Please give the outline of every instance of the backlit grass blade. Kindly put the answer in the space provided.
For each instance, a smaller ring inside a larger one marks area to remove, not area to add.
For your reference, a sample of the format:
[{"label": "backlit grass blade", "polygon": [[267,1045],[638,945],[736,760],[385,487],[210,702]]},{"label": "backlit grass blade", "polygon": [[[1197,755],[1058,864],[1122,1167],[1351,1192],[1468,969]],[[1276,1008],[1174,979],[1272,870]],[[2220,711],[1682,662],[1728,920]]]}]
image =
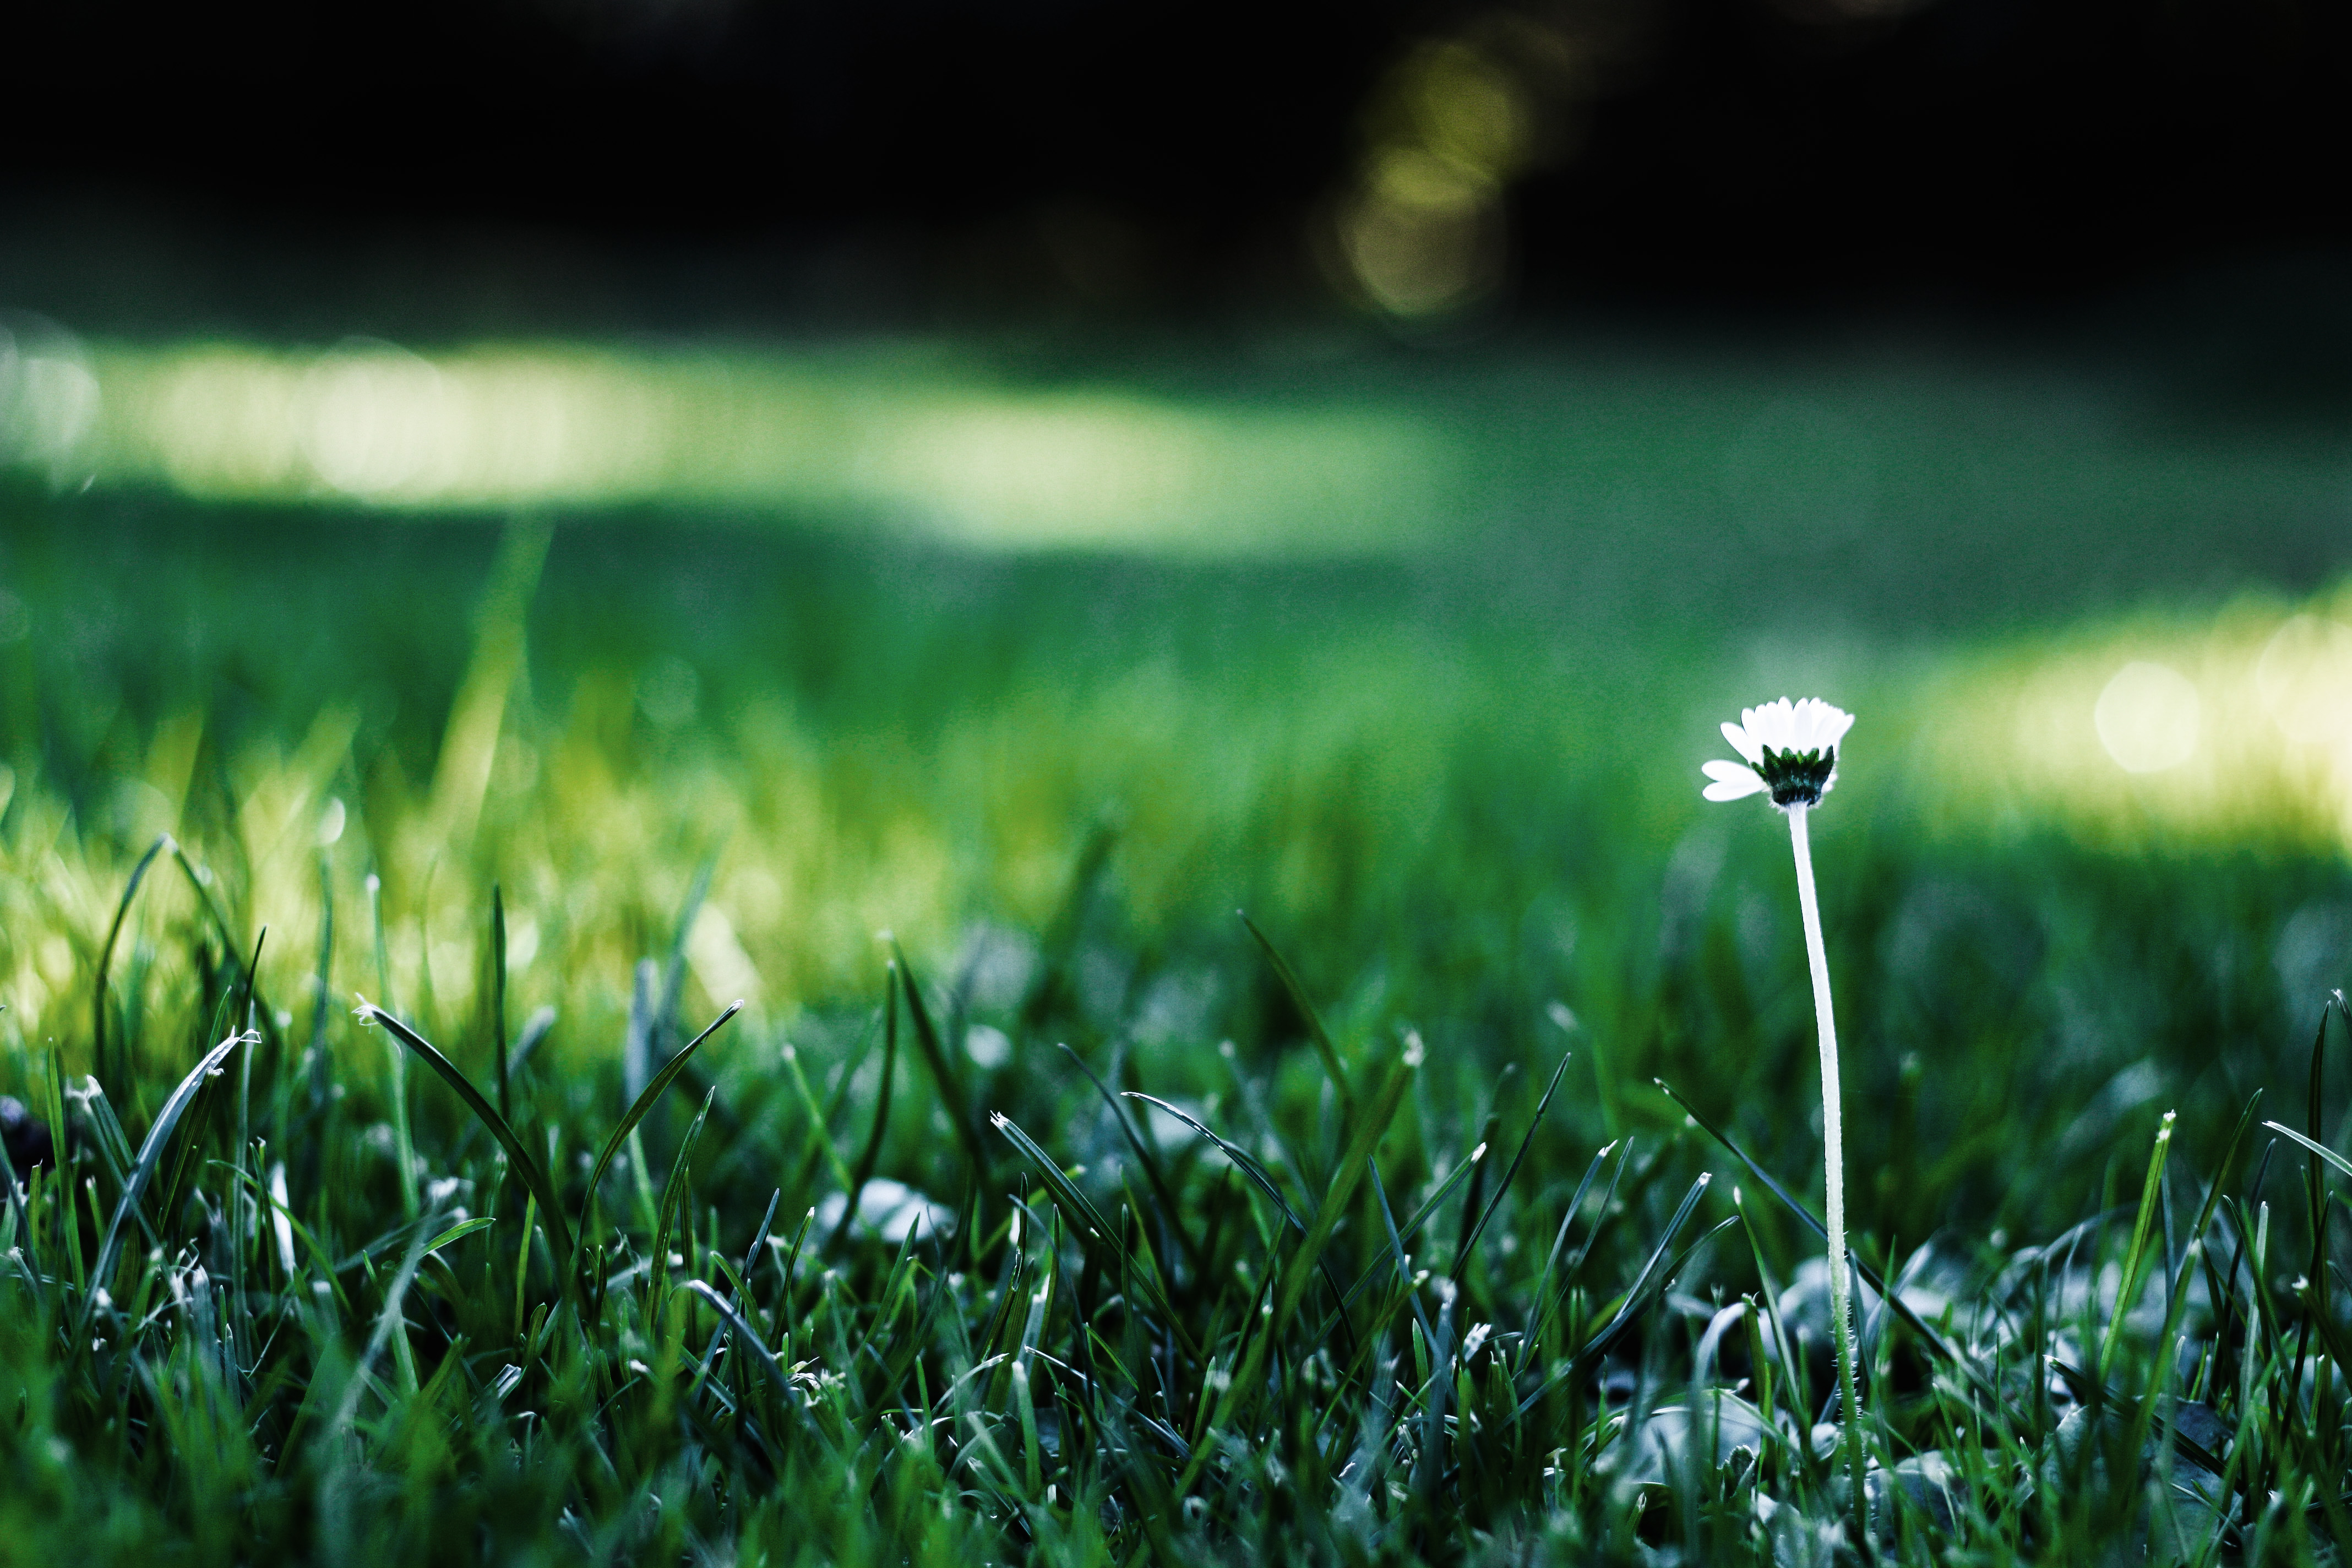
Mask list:
[{"label": "backlit grass blade", "polygon": [[[425,1061],[456,1091],[503,1147],[514,1169],[538,1200],[543,1222],[554,1232],[556,1255],[568,1258],[573,1256],[572,1234],[564,1218],[561,1200],[551,1182],[509,1124],[440,1051],[397,1017],[361,997],[354,1014],[362,1024],[382,1025],[413,1054]],[[566,1285],[566,1289],[576,1289],[576,1280]]]},{"label": "backlit grass blade", "polygon": [[1534,1292],[1520,1355],[1521,1368],[1531,1365],[1534,1348],[1540,1337],[1550,1298],[1550,1285],[1574,1221],[1601,1167],[1618,1145],[1605,1144],[1590,1162],[1566,1209]]},{"label": "backlit grass blade", "polygon": [[88,1344],[89,1325],[102,1293],[110,1288],[126,1227],[184,1114],[211,1075],[247,1036],[235,1035],[216,1045],[185,1075],[166,1100],[134,1158],[99,1251],[81,1309],[76,1345]]},{"label": "backlit grass blade", "polygon": [[2279,1133],[2303,1148],[2317,1159],[2325,1161],[2344,1175],[2352,1177],[2352,1161],[2300,1132],[2273,1121],[2265,1121],[2263,1124],[2265,1128]]},{"label": "backlit grass blade", "polygon": [[1137,1099],[1168,1112],[1209,1140],[1273,1202],[1288,1224],[1303,1235],[1308,1227],[1282,1194],[1268,1171],[1247,1151],[1223,1138],[1194,1116],[1164,1100],[1142,1091],[1123,1091],[1125,1098]]},{"label": "backlit grass blade", "polygon": [[1155,1154],[1147,1147],[1115,1095],[1087,1064],[1065,1043],[1058,1047],[1088,1080],[1112,1116],[1143,1171],[1160,1208],[1164,1223],[1173,1231],[1189,1261],[1197,1270],[1202,1265],[1197,1245],[1181,1218],[1181,1209],[1164,1175]]},{"label": "backlit grass blade", "polygon": [[482,1215],[466,1220],[448,1228],[427,1243],[424,1250],[429,1256],[466,1237],[489,1227],[495,1223],[495,1216]]},{"label": "backlit grass blade", "polygon": [[684,1070],[694,1052],[745,1005],[740,998],[729,1005],[710,1025],[682,1047],[652,1078],[606,1139],[590,1172],[583,1201],[583,1234],[587,1229],[588,1207],[593,1205],[603,1177],[634,1130],[637,1127],[666,1090]]},{"label": "backlit grass blade", "polygon": [[1570,1056],[1564,1053],[1534,1113],[1517,1152],[1479,1214],[1475,1223],[1457,1251],[1454,1270],[1458,1280],[1462,1268],[1488,1225],[1528,1154],[1569,1064]]},{"label": "backlit grass blade", "polygon": [[2149,1266],[2149,1242],[2159,1201],[2163,1177],[2177,1120],[2177,1112],[2167,1110],[2157,1133],[2125,1266],[2122,1288],[2103,1339],[2097,1361],[2098,1374],[2103,1384],[2111,1369],[2123,1322],[2137,1300]]}]

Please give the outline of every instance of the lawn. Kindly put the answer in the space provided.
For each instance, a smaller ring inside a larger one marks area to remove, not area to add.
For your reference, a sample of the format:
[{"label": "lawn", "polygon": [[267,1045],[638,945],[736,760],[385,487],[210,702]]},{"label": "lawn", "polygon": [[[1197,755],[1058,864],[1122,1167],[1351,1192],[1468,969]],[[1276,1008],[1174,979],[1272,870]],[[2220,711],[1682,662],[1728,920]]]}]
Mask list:
[{"label": "lawn", "polygon": [[[64,1146],[0,1215],[0,1537],[28,1560],[323,1561],[1711,1561],[2311,1560],[2348,1528],[2342,1167],[2263,1123],[2340,1139],[2345,1029],[2322,1011],[2352,966],[2331,508],[2347,459],[2305,424],[2199,419],[2146,380],[1969,364],[1636,355],[1626,349],[1318,366],[926,364],[905,389],[876,363],[664,360],[672,410],[723,384],[750,451],[773,395],[903,458],[934,420],[1150,452],[1132,537],[1085,486],[874,478],[661,455],[602,492],[412,465],[379,493],[194,458],[236,436],[147,417],[196,353],[95,351],[109,408],[87,493],[24,477],[0,495],[0,1081]],[[1763,805],[1699,800],[1719,721],[1782,692],[1825,695],[1861,716],[1813,835],[1845,1062],[1847,1169],[1863,1302],[1869,1531],[1835,1462],[1813,1016],[1785,832]],[[2137,775],[2116,763],[2188,736],[2188,760]]]}]

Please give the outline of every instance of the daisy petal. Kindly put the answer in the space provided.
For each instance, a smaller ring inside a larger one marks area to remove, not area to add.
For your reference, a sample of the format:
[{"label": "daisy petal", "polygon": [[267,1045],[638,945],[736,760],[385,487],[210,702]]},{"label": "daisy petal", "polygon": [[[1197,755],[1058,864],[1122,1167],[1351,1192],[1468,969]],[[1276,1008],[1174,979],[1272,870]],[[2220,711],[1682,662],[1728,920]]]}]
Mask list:
[{"label": "daisy petal", "polygon": [[1728,742],[1752,764],[1760,764],[1762,758],[1761,748],[1740,725],[1727,721],[1721,725],[1722,732]]},{"label": "daisy petal", "polygon": [[1764,791],[1767,787],[1764,780],[1751,769],[1727,761],[1715,760],[1703,764],[1703,772],[1713,781],[1702,791],[1706,800],[1719,802],[1737,799]]}]

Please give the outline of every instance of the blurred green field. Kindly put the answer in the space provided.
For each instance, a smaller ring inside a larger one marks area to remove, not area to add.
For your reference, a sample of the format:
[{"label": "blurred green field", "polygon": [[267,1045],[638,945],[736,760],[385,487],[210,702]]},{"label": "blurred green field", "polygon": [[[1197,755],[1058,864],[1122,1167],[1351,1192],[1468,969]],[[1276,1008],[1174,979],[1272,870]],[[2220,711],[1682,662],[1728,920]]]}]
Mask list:
[{"label": "blurred green field", "polygon": [[[2327,991],[2352,977],[2351,717],[2333,583],[2352,449],[2291,422],[2193,425],[2127,381],[1653,361],[1350,371],[1354,421],[1320,475],[1394,460],[1421,489],[1374,484],[1390,510],[1314,528],[1320,478],[1264,541],[1181,535],[1187,490],[1136,539],[1075,502],[1024,535],[1023,501],[958,523],[900,498],[740,486],[650,493],[331,494],[301,474],[224,495],[110,434],[85,494],[26,479],[0,494],[0,1089],[37,1106],[95,1069],[125,1125],[143,1126],[215,1030],[239,952],[258,940],[279,1118],[331,1061],[345,1144],[286,1153],[322,1229],[415,1209],[393,1137],[481,1175],[465,1108],[349,1023],[353,992],[385,1005],[490,1082],[490,887],[503,891],[508,1022],[556,1010],[520,1092],[569,1152],[618,1115],[640,1054],[742,996],[747,1011],[697,1059],[719,1108],[692,1176],[716,1236],[748,1234],[774,1190],[788,1218],[819,1203],[852,1158],[956,1208],[970,1189],[960,1123],[1002,1111],[1109,1197],[1128,1155],[1070,1059],[1238,1127],[1286,1171],[1328,1171],[1334,1107],[1303,1016],[1234,913],[1244,910],[1292,963],[1351,1072],[1372,1075],[1409,1030],[1426,1048],[1391,1180],[1416,1205],[1572,1055],[1472,1294],[1512,1300],[1595,1147],[1630,1133],[1653,1152],[1646,1220],[1697,1170],[1738,1173],[1652,1085],[1662,1077],[1800,1194],[1822,1180],[1811,1008],[1784,837],[1769,812],[1699,801],[1718,721],[1768,697],[1819,692],[1860,715],[1816,839],[1846,1054],[1850,1173],[1865,1257],[2038,1245],[2137,1200],[2158,1114],[2180,1111],[2180,1225],[2247,1100],[2305,1126],[2311,1035]],[[1243,393],[1173,366],[1119,395],[1213,432],[1320,399],[1302,442],[1332,426],[1327,376],[1253,372]],[[901,1064],[895,1097],[870,1054],[889,932],[929,994],[965,1106]],[[1727,1244],[1677,1287],[1683,1317],[1756,1283],[1756,1264]],[[204,870],[218,916],[163,861],[108,942],[133,865],[167,832]],[[1240,530],[1288,458],[1260,443],[1215,525]],[[1786,1279],[1807,1250],[1786,1216],[1754,1216],[1758,1253]],[[2299,1156],[2270,1177],[2284,1247],[2301,1223]],[[834,1110],[824,1135],[789,1089],[788,1053]],[[683,1110],[646,1123],[656,1178],[685,1130]],[[1051,436],[1056,395],[996,386]],[[93,1058],[93,1006],[127,1060]]]}]

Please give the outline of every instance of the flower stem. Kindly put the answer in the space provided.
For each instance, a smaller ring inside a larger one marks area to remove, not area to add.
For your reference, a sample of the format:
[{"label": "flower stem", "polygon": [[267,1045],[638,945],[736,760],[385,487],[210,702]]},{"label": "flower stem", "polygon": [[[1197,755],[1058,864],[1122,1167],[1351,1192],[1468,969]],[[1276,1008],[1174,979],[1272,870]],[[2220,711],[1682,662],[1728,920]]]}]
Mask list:
[{"label": "flower stem", "polygon": [[1800,805],[1788,811],[1817,1021],[1822,1097],[1826,1177],[1826,1221],[1832,1308],[1842,1399],[1843,1445],[1851,1475],[1857,1527],[1867,1538],[1869,1528],[1864,1467],[1861,1408],[1858,1394],[1845,1225],[1840,1071],[1830,982],[1810,850],[1807,807]]}]

